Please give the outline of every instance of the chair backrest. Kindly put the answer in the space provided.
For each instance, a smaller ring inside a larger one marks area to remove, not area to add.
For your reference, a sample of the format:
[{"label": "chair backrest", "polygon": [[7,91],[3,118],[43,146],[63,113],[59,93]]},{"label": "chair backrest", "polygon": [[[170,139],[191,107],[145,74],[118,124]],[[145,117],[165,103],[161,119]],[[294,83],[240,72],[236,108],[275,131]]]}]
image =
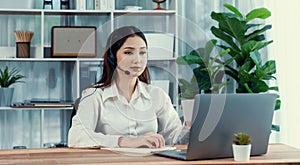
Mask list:
[{"label": "chair backrest", "polygon": [[78,107],[81,97],[80,97],[76,99],[74,103],[73,108],[70,119],[70,129],[72,125],[72,118],[75,116],[78,109]]}]

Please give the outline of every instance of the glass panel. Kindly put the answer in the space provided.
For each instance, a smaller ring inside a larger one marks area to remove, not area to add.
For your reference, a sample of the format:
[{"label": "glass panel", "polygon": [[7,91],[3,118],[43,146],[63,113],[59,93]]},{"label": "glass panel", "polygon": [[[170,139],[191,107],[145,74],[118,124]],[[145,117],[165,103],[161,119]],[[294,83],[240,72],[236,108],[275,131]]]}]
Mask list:
[{"label": "glass panel", "polygon": [[116,16],[115,15],[114,22],[115,28],[121,27],[124,26],[129,26],[131,25],[136,26],[145,32],[149,31],[150,32],[163,32],[174,33],[175,35],[175,21],[174,16],[164,15],[147,15],[143,16],[140,14],[136,15],[138,14],[132,13],[134,14],[127,14]]},{"label": "glass panel", "polygon": [[[152,83],[161,87],[162,88],[168,93],[173,103],[177,103],[176,102],[174,99],[176,98],[176,92],[175,94],[177,87],[176,88],[177,81],[176,83],[177,79],[175,74],[175,70],[171,70],[172,66],[171,66],[174,61],[164,61],[161,60],[157,61],[150,61],[148,62],[149,70],[151,78]],[[167,79],[170,82],[166,82]],[[169,88],[168,89],[164,89],[165,88]],[[161,81],[164,80],[165,80],[165,81]]]},{"label": "glass panel", "polygon": [[[41,38],[41,28],[40,30],[41,24],[41,16],[39,15],[24,15],[4,14],[0,14],[0,27],[1,31],[0,36],[0,46],[1,52],[0,57],[12,58],[16,57],[16,38],[14,32],[17,31],[29,31],[34,32],[32,39],[27,41],[31,41],[32,54],[36,52],[37,48],[40,46]],[[30,55],[33,57],[36,55],[34,54]]]},{"label": "glass panel", "polygon": [[81,62],[80,65],[80,91],[81,91],[86,88],[92,84],[93,84],[100,80],[102,73],[102,62],[98,61],[100,62]]},{"label": "glass panel", "polygon": [[49,99],[67,101],[73,101],[76,94],[72,93],[73,88],[77,88],[74,81],[72,77],[74,71],[75,62],[56,62],[42,61],[44,62],[38,61],[33,62],[25,61],[13,61],[15,62],[0,61],[1,70],[6,66],[10,68],[15,67],[19,69],[21,74],[25,76],[24,80],[23,78],[24,83],[17,83],[11,86],[15,88],[13,99],[13,102],[24,102],[24,100],[30,100],[34,98],[45,99]]},{"label": "glass panel", "polygon": [[40,111],[36,110],[0,110],[0,149],[13,149],[14,146],[24,146],[27,148],[39,148],[40,146],[40,135],[41,137],[40,130],[41,122],[40,115]]},{"label": "glass panel", "polygon": [[71,114],[72,110],[45,110],[44,119],[44,134],[43,147],[55,147],[55,145],[66,146],[67,144],[68,135],[68,131],[70,127]]}]

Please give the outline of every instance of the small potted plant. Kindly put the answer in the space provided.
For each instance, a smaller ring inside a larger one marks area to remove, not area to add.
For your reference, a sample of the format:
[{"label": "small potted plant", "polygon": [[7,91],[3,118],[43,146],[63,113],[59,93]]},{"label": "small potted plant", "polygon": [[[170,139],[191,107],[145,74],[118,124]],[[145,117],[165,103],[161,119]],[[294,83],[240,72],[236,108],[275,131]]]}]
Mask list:
[{"label": "small potted plant", "polygon": [[12,99],[14,90],[14,88],[10,88],[11,85],[18,82],[24,82],[19,80],[25,77],[19,73],[20,71],[15,68],[11,69],[11,70],[6,66],[4,70],[0,69],[0,106],[10,106],[11,104]]},{"label": "small potted plant", "polygon": [[234,134],[233,145],[232,144],[234,160],[237,161],[249,161],[250,157],[251,149],[251,140],[249,135],[245,133],[239,132],[241,133],[238,133]]}]

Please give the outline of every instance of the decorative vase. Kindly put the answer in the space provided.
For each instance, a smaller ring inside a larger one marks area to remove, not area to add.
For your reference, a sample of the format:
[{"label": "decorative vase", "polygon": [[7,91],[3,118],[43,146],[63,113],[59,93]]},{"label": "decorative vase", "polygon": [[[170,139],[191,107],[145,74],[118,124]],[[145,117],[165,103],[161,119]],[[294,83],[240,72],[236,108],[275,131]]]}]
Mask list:
[{"label": "decorative vase", "polygon": [[233,152],[234,160],[237,161],[249,161],[250,157],[251,149],[251,144],[246,145],[242,145],[232,144]]},{"label": "decorative vase", "polygon": [[157,7],[152,10],[167,10],[165,8],[161,8],[160,3],[162,3],[166,1],[167,0],[151,0],[156,3],[157,3]]},{"label": "decorative vase", "polygon": [[14,91],[14,88],[0,88],[0,106],[3,107],[7,107],[11,105]]}]

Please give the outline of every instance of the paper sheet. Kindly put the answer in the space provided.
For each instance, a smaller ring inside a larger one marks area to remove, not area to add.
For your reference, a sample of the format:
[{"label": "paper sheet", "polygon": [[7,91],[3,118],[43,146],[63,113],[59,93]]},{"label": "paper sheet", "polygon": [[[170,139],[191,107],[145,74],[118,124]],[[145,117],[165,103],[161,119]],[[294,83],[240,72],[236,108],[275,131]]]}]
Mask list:
[{"label": "paper sheet", "polygon": [[164,146],[166,147],[156,148],[101,148],[101,149],[114,151],[119,152],[126,152],[130,153],[143,154],[149,154],[155,152],[163,151],[168,150],[174,150],[177,148],[173,146]]}]

